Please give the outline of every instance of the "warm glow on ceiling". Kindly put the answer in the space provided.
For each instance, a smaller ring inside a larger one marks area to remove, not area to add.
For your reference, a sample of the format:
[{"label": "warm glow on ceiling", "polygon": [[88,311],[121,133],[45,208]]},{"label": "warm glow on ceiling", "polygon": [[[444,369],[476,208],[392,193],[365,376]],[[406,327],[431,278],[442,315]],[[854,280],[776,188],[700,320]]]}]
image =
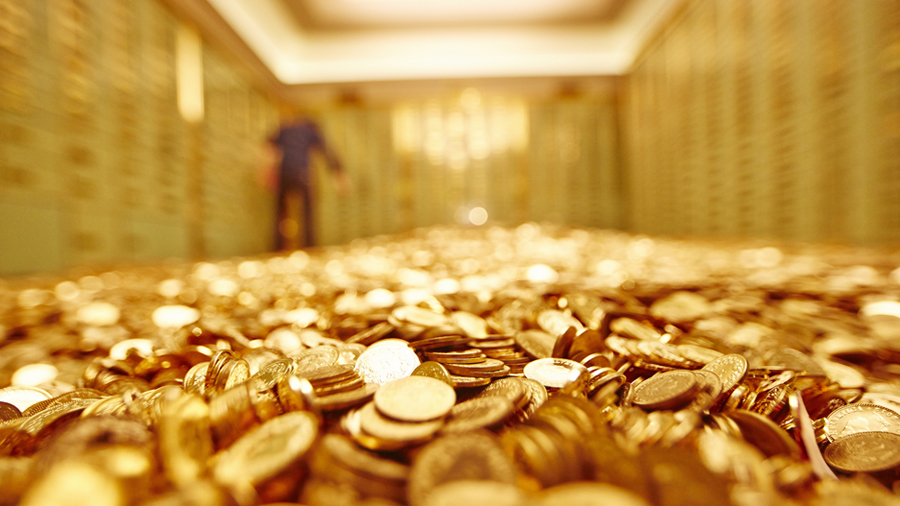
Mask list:
[{"label": "warm glow on ceiling", "polygon": [[291,2],[302,2],[314,23],[328,25],[353,26],[383,26],[503,23],[526,23],[564,21],[583,21],[603,15],[615,4],[623,0],[400,0],[287,0]]}]

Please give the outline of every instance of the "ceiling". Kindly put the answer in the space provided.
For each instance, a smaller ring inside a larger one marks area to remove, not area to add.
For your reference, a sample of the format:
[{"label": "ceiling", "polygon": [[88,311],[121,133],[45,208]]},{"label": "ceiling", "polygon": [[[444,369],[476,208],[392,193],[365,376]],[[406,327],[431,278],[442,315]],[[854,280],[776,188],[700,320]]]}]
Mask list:
[{"label": "ceiling", "polygon": [[643,44],[684,0],[192,0],[221,22],[280,84],[288,87],[321,84],[472,78],[580,76],[605,76],[626,74]]},{"label": "ceiling", "polygon": [[297,22],[304,30],[312,31],[384,28],[408,28],[486,25],[502,26],[517,25],[542,25],[558,23],[580,24],[612,21],[616,15],[629,0],[390,0],[282,0]]}]

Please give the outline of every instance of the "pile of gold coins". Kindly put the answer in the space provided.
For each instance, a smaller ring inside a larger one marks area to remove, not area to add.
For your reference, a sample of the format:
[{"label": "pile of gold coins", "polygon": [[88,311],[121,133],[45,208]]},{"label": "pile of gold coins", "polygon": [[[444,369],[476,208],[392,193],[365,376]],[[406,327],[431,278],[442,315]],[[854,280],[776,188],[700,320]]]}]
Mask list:
[{"label": "pile of gold coins", "polygon": [[515,228],[434,228],[276,256],[74,273],[66,277],[11,280],[0,285],[0,504],[123,506],[300,504],[317,505],[614,505],[900,504],[894,493],[900,479],[900,256],[891,252],[806,246],[664,240],[613,232],[525,224]]}]

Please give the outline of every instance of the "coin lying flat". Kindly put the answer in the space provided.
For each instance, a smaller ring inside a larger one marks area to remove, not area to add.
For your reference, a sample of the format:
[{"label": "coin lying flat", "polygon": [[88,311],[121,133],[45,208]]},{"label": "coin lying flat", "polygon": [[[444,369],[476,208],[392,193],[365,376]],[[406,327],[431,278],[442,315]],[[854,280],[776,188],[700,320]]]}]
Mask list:
[{"label": "coin lying flat", "polygon": [[894,468],[900,465],[900,435],[886,432],[860,432],[843,437],[832,443],[825,449],[824,457],[829,466],[839,471],[851,473],[864,472],[876,472]]},{"label": "coin lying flat", "polygon": [[258,484],[273,476],[305,455],[314,442],[318,432],[318,422],[312,413],[305,411],[296,411],[276,417],[253,429],[236,441],[233,445],[218,456],[213,469],[213,475],[217,482],[226,485],[241,483]]},{"label": "coin lying flat", "polygon": [[430,438],[445,424],[442,418],[420,422],[406,422],[394,420],[381,415],[376,408],[375,402],[368,402],[359,412],[361,430],[375,437],[392,441],[417,442]]},{"label": "coin lying flat", "polygon": [[441,381],[433,378],[418,376],[412,376],[384,383],[375,394],[374,399],[375,405],[382,414],[398,420],[414,422],[431,420],[442,417],[450,411],[456,402],[456,394],[453,388]]},{"label": "coin lying flat", "polygon": [[834,441],[855,433],[879,431],[900,434],[900,415],[892,410],[875,404],[850,404],[834,410],[826,419],[825,430],[830,440]]}]

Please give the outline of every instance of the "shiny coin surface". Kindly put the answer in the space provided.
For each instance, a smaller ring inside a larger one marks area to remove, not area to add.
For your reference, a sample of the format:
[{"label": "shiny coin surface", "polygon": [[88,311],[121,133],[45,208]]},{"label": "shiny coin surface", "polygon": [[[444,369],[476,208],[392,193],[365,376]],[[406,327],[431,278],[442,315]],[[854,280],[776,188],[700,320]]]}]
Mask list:
[{"label": "shiny coin surface", "polygon": [[242,483],[257,484],[275,475],[304,456],[315,440],[318,432],[318,422],[312,413],[305,411],[296,411],[276,417],[250,431],[217,457],[213,470],[213,475],[217,482],[227,486]]},{"label": "shiny coin surface", "polygon": [[8,403],[12,405],[22,412],[34,404],[51,398],[53,396],[48,392],[40,388],[27,386],[10,386],[0,390],[0,401]]},{"label": "shiny coin surface", "polygon": [[722,382],[722,393],[728,392],[743,380],[748,368],[748,363],[746,358],[741,355],[735,354],[729,354],[717,358],[705,365],[702,369],[712,372],[719,376]]},{"label": "shiny coin surface", "polygon": [[451,386],[454,386],[450,374],[444,366],[438,362],[432,361],[427,361],[418,366],[411,374],[411,376],[419,376],[428,377],[439,380]]},{"label": "shiny coin surface", "polygon": [[525,377],[537,381],[546,387],[551,388],[562,388],[570,384],[574,381],[586,381],[589,376],[588,369],[581,364],[572,360],[555,358],[544,358],[532,362],[525,366],[524,371]]},{"label": "shiny coin surface", "polygon": [[487,480],[510,484],[515,484],[517,479],[516,467],[495,437],[485,431],[477,431],[457,434],[449,434],[436,439],[424,447],[416,456],[413,462],[409,478],[408,497],[410,506],[422,506],[427,504],[428,492],[440,485],[451,482],[468,479]]},{"label": "shiny coin surface", "polygon": [[0,402],[0,421],[6,421],[21,417],[23,413],[15,406],[7,402]]},{"label": "shiny coin surface", "polygon": [[513,413],[515,408],[513,404],[508,398],[498,395],[473,398],[456,405],[452,408],[445,424],[441,431],[445,433],[462,432],[485,428],[493,428],[508,420]]},{"label": "shiny coin surface", "polygon": [[556,337],[542,330],[532,329],[520,332],[515,335],[515,342],[531,356],[538,359],[543,359],[551,357],[556,341]]},{"label": "shiny coin surface", "polygon": [[697,377],[692,372],[686,371],[670,371],[656,374],[637,385],[632,391],[632,401],[634,405],[647,409],[666,409],[675,407],[683,404],[692,398],[698,387]]},{"label": "shiny coin surface", "polygon": [[900,466],[900,435],[886,432],[860,432],[843,437],[830,444],[824,451],[824,457],[829,466],[836,470],[849,473],[882,471]]},{"label": "shiny coin surface", "polygon": [[834,410],[826,419],[825,430],[829,438],[833,441],[854,434],[862,432],[888,432],[900,434],[900,414],[890,409],[874,404],[850,404]]},{"label": "shiny coin surface", "polygon": [[533,504],[540,506],[589,506],[605,504],[620,506],[649,506],[647,502],[639,496],[628,490],[610,484],[586,482],[574,482],[547,488],[540,493]]},{"label": "shiny coin surface", "polygon": [[492,382],[479,396],[501,396],[506,398],[512,402],[514,406],[518,408],[531,399],[530,390],[523,378],[501,378]]},{"label": "shiny coin surface", "polygon": [[390,381],[409,376],[420,364],[419,358],[406,342],[398,339],[386,339],[371,346],[359,356],[354,367],[358,373],[366,382],[380,385]]},{"label": "shiny coin surface", "polygon": [[459,480],[443,484],[430,491],[425,498],[425,506],[523,506],[528,503],[525,492],[512,484],[485,480]]},{"label": "shiny coin surface", "polygon": [[368,434],[378,438],[394,441],[402,441],[415,442],[422,441],[434,435],[444,424],[443,418],[421,422],[403,422],[388,418],[379,413],[373,401],[360,408],[359,419],[361,429]]},{"label": "shiny coin surface", "polygon": [[375,405],[382,414],[397,420],[414,422],[431,420],[445,416],[452,408],[456,401],[456,394],[453,388],[441,381],[433,378],[418,376],[412,376],[384,383],[375,394],[374,399]]}]

